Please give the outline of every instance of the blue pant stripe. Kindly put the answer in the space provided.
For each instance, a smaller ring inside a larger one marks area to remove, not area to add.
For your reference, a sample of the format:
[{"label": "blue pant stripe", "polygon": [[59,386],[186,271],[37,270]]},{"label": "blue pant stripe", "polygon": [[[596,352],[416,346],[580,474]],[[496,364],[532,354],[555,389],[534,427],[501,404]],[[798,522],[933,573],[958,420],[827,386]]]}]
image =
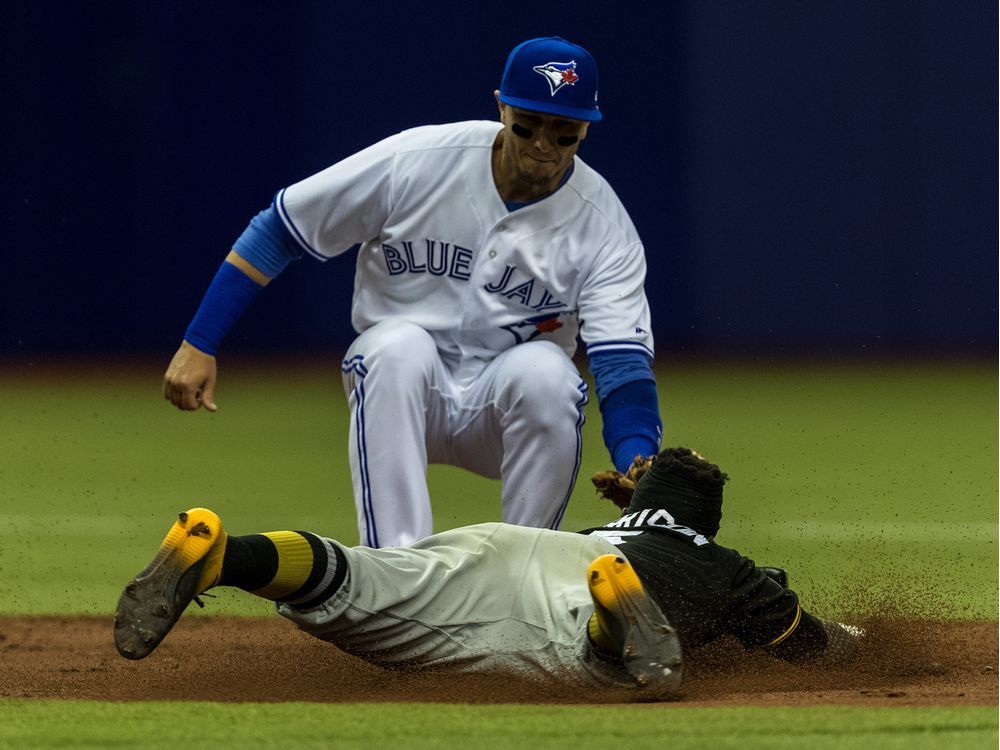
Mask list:
[{"label": "blue pant stripe", "polygon": [[366,539],[369,547],[379,547],[371,497],[371,491],[368,467],[366,446],[364,412],[364,389],[362,380],[358,386],[358,400],[357,423],[359,460],[362,484],[362,503],[366,524]]},{"label": "blue pant stripe", "polygon": [[365,394],[363,381],[367,371],[363,364],[363,357],[356,356],[349,360],[345,360],[344,365],[350,365],[344,368],[345,373],[353,369],[358,374],[358,383],[355,389],[355,394],[357,406],[356,413],[356,424],[358,459],[361,473],[362,493],[362,509],[364,516],[366,528],[366,542],[369,547],[379,547],[378,536],[372,497],[370,478],[367,456],[364,411]]},{"label": "blue pant stripe", "polygon": [[585,381],[581,379],[577,387],[581,394],[581,398],[576,404],[578,415],[576,426],[576,454],[574,467],[568,490],[557,512],[553,523],[549,528],[558,529],[561,524],[573,491],[582,460],[582,428],[585,421],[585,415],[584,408],[588,402],[587,391],[588,387]]}]

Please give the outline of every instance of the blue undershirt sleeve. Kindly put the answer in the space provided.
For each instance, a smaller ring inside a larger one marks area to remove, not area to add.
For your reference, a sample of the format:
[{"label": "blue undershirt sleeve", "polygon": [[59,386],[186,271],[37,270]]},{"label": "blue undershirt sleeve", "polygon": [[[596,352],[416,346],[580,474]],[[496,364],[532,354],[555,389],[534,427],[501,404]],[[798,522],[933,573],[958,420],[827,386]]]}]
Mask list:
[{"label": "blue undershirt sleeve", "polygon": [[270,278],[275,278],[293,261],[301,257],[303,252],[298,243],[281,220],[273,204],[268,208],[257,214],[234,244],[233,248],[241,257]]},{"label": "blue undershirt sleeve", "polygon": [[[263,288],[230,262],[223,262],[202,300],[201,304],[185,334],[185,340],[203,352],[214,356],[222,341],[246,308]],[[281,220],[273,205],[257,214],[234,244],[234,249],[238,255],[271,279],[280,274],[288,264],[302,256],[302,250]]]},{"label": "blue undershirt sleeve", "polygon": [[242,270],[224,260],[219,270],[209,286],[193,319],[185,332],[184,339],[204,353],[215,356],[222,341],[246,308],[264,287],[249,277]]},{"label": "blue undershirt sleeve", "polygon": [[602,435],[616,469],[625,472],[636,455],[648,456],[658,452],[662,430],[655,381],[649,357],[641,353],[632,351],[612,351],[592,354],[589,367],[593,374],[604,425]]}]

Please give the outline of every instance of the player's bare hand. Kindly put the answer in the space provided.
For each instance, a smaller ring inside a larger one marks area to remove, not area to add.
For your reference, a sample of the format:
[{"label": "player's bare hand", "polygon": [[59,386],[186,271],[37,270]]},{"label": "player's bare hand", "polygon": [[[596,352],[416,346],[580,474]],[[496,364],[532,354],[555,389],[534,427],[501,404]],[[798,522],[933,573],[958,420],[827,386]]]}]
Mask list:
[{"label": "player's bare hand", "polygon": [[184,340],[168,366],[164,376],[162,391],[164,397],[179,409],[193,411],[203,406],[209,411],[213,412],[217,410],[214,395],[217,376],[216,357],[201,351]]}]

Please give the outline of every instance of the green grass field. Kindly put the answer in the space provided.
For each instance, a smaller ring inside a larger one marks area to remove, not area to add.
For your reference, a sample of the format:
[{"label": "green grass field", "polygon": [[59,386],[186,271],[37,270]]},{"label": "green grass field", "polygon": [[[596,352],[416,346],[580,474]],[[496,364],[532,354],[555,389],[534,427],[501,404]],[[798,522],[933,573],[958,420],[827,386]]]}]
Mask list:
[{"label": "green grass field", "polygon": [[548,750],[567,748],[667,748],[671,750],[769,748],[775,750],[839,750],[843,748],[890,750],[929,750],[996,747],[996,710],[988,708],[896,709],[880,711],[847,707],[786,709],[740,708],[723,709],[617,705],[606,708],[559,706],[475,706],[412,704],[190,704],[0,701],[0,746],[21,749],[67,747],[176,749],[182,747],[313,748],[439,750],[474,747],[478,750],[509,750],[514,747]]},{"label": "green grass field", "polygon": [[[667,444],[695,447],[730,473],[720,541],[764,562],[789,567],[793,585],[808,605],[826,613],[896,611],[921,616],[997,619],[997,364],[912,360],[866,364],[710,363],[664,366],[658,372]],[[285,528],[309,529],[355,544],[357,537],[346,454],[347,417],[336,364],[281,368],[241,360],[224,365],[216,415],[176,413],[159,396],[160,363],[123,368],[25,366],[0,373],[0,427],[5,459],[0,466],[0,613],[110,613],[123,582],[146,563],[177,510],[203,504],[218,511],[233,534]],[[645,706],[602,710],[567,707],[326,706],[285,704],[213,707],[231,733],[224,736],[254,746],[306,745],[320,735],[338,747],[479,745],[485,748],[518,736],[538,747],[597,746],[596,739],[622,741],[635,748],[669,741],[673,747],[882,747],[996,747],[996,710],[943,708],[876,712],[863,709],[705,709]],[[158,728],[190,714],[185,704],[129,705],[9,701],[0,704],[0,745],[14,747],[167,747]],[[437,529],[499,518],[499,484],[448,467],[431,467]],[[607,465],[596,404],[589,405],[583,469],[563,526],[571,530],[608,521],[613,509],[597,500],[586,477]],[[270,614],[267,603],[233,595],[212,601],[212,613]],[[297,726],[294,743],[277,729]]]}]

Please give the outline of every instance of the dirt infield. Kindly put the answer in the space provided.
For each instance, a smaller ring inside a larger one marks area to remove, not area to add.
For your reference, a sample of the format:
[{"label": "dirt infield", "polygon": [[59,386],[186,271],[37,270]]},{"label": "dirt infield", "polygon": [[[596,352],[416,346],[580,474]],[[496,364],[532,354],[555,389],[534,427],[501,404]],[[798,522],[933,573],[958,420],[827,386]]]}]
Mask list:
[{"label": "dirt infield", "polygon": [[[469,703],[518,702],[594,702],[594,695],[567,695],[556,690],[529,688],[509,681],[426,673],[403,673],[379,669],[301,633],[280,617],[267,618],[189,617],[181,621],[155,653],[142,662],[129,662],[118,656],[113,645],[110,619],[91,617],[0,617],[0,696],[18,698],[92,699],[121,701],[160,700],[368,702],[375,701],[419,701]],[[732,642],[688,653],[683,705],[997,705],[998,626],[996,622],[886,620],[866,623],[870,636],[865,652],[852,668],[833,671],[787,665],[762,655],[748,654]]]}]

